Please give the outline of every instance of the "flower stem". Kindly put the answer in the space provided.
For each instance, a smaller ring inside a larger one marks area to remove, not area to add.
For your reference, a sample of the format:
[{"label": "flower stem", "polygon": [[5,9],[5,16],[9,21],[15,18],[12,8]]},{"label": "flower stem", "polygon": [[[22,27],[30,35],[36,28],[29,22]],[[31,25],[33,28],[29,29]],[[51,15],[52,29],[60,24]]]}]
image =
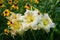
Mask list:
[{"label": "flower stem", "polygon": [[22,40],[24,40],[23,34],[21,37],[22,37]]},{"label": "flower stem", "polygon": [[33,33],[34,40],[36,40],[36,38],[34,33],[31,29],[32,35]]}]

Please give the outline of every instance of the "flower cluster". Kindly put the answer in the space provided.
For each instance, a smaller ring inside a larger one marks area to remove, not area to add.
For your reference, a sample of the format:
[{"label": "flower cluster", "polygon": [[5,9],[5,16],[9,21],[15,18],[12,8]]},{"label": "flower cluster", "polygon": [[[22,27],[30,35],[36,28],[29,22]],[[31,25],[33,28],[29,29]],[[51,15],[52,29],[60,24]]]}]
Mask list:
[{"label": "flower cluster", "polygon": [[[7,4],[10,6],[9,9],[12,10],[12,9],[17,10],[19,9],[19,5],[17,4],[21,1],[19,0],[7,0]],[[0,8],[3,8],[8,7],[4,4],[6,0],[0,0]],[[30,6],[27,2],[25,6],[26,9],[30,9]],[[37,5],[39,2],[39,0],[35,0],[34,1]],[[33,0],[29,0],[31,3]],[[21,0],[24,1],[29,1],[27,0]]]},{"label": "flower cluster", "polygon": [[12,35],[16,35],[16,33],[19,33],[20,34],[26,31],[31,30],[38,30],[42,29],[46,31],[47,32],[51,31],[50,30],[50,28],[54,28],[55,27],[55,23],[53,23],[51,19],[47,13],[42,14],[41,12],[40,14],[38,10],[31,11],[33,10],[26,10],[26,13],[25,11],[24,15],[19,14],[21,13],[16,14],[12,12],[10,12],[10,16],[5,17],[9,20],[7,24],[10,25],[7,27],[11,29],[11,31],[10,31]]}]

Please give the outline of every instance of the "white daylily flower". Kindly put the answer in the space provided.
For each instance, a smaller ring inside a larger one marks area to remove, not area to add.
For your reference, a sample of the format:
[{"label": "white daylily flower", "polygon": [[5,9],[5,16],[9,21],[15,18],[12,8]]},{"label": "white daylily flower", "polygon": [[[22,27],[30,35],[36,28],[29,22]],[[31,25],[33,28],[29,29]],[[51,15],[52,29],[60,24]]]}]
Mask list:
[{"label": "white daylily flower", "polygon": [[10,16],[6,17],[7,19],[11,20],[15,19],[19,19],[21,16],[21,14],[16,14],[12,12],[9,12],[12,14]]},{"label": "white daylily flower", "polygon": [[24,21],[22,24],[22,30],[26,31],[30,29],[30,28]]},{"label": "white daylily flower", "polygon": [[37,25],[39,31],[41,29],[43,25],[42,21],[40,21]]},{"label": "white daylily flower", "polygon": [[16,32],[20,33],[18,34],[23,34],[23,32],[29,30],[29,29],[38,30],[43,29],[47,32],[51,31],[50,30],[50,28],[54,28],[55,26],[55,25],[52,21],[48,15],[49,14],[44,14],[43,16],[41,12],[38,16],[38,11],[37,10],[31,11],[33,10],[25,10],[27,11],[23,14],[26,14],[22,16],[21,14],[16,14],[12,12],[11,11],[11,15],[9,17],[5,17],[12,22],[9,26],[10,26],[10,28],[15,32],[11,32],[13,36],[14,35],[15,35]]},{"label": "white daylily flower", "polygon": [[51,31],[50,30],[50,28],[54,28],[55,26],[55,25],[52,21],[48,15],[49,14],[44,14],[44,16],[42,18],[42,22],[43,24],[42,29],[43,29],[47,32]]},{"label": "white daylily flower", "polygon": [[15,21],[11,21],[13,22],[10,26],[11,29],[17,31],[22,27],[22,23],[20,21],[16,20],[13,20]]},{"label": "white daylily flower", "polygon": [[38,11],[36,11],[26,10],[24,17],[24,22],[28,24],[27,25],[33,29],[34,30],[38,29],[37,28],[37,25],[39,21]]},{"label": "white daylily flower", "polygon": [[16,14],[12,12],[11,11],[11,15],[9,17],[5,17],[13,23],[9,25],[10,27],[8,28],[13,29],[11,30],[15,32],[11,32],[12,36],[13,34],[14,36],[17,31],[20,35],[23,30],[22,24],[23,22],[22,23],[23,16],[20,15],[22,14]]},{"label": "white daylily flower", "polygon": [[24,31],[23,28],[22,22],[18,20],[13,20],[15,21],[11,21],[14,23],[10,25],[10,29],[13,29],[11,30],[15,32],[11,32],[12,35],[16,35],[14,34],[17,33],[21,35],[22,35]]}]

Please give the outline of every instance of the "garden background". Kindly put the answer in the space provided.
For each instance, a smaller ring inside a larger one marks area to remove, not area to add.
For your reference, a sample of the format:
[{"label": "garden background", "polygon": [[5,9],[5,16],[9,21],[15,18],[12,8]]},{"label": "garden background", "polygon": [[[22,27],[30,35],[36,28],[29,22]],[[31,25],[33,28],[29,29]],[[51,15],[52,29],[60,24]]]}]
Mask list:
[{"label": "garden background", "polygon": [[[20,0],[16,1],[19,8],[18,9],[14,9],[14,6],[11,10],[11,6],[14,5],[14,1],[16,0],[12,0],[12,3],[11,4],[7,2],[10,0],[2,0],[2,4],[1,5],[1,0],[0,1],[0,40],[60,40],[60,0],[38,0],[40,1],[32,0],[33,1],[29,0]],[[3,14],[4,10],[7,9],[8,9],[12,12],[18,13],[22,13],[22,16],[26,10],[25,5],[28,4],[31,6],[33,6],[33,10],[35,8],[39,10],[40,12],[45,13],[45,12],[49,14],[50,18],[52,19],[56,26],[53,30],[52,27],[49,33],[44,32],[46,31],[41,30],[37,30],[33,31],[35,30],[31,31],[30,30],[25,32],[24,35],[16,35],[14,39],[11,35],[12,34],[6,35],[4,33],[4,29],[8,27],[7,22],[8,21],[4,15]]]}]

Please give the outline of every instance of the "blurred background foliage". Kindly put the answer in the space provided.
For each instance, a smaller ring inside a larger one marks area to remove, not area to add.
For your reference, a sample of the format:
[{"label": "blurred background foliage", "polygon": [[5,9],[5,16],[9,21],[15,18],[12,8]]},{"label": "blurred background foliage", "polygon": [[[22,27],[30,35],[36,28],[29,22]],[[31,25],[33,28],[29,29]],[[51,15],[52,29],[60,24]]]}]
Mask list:
[{"label": "blurred background foliage", "polygon": [[[29,0],[18,0],[17,4],[19,8],[18,9],[14,9],[12,8],[11,10],[11,6],[14,5],[14,1],[16,0],[12,0],[12,4],[9,4],[8,1],[10,0],[2,0],[3,1],[1,5],[1,0],[0,0],[0,36],[0,40],[60,40],[60,1],[58,0],[38,0],[38,3],[36,3],[36,0],[31,0],[33,1]],[[45,13],[45,12],[48,13],[51,18],[56,25],[56,28],[52,29],[51,27],[51,31],[48,33],[46,33],[46,32],[42,30],[38,30],[34,31],[33,29],[33,31],[29,30],[24,33],[24,35],[20,35],[19,37],[18,33],[15,37],[16,38],[11,37],[11,34],[7,35],[4,34],[4,29],[8,27],[7,22],[8,21],[3,15],[3,11],[6,9],[8,9],[12,12],[24,14],[25,10],[26,10],[25,5],[28,4],[33,7],[33,10],[35,8],[39,10],[40,12]],[[3,4],[4,6],[5,7],[1,7]]]}]

